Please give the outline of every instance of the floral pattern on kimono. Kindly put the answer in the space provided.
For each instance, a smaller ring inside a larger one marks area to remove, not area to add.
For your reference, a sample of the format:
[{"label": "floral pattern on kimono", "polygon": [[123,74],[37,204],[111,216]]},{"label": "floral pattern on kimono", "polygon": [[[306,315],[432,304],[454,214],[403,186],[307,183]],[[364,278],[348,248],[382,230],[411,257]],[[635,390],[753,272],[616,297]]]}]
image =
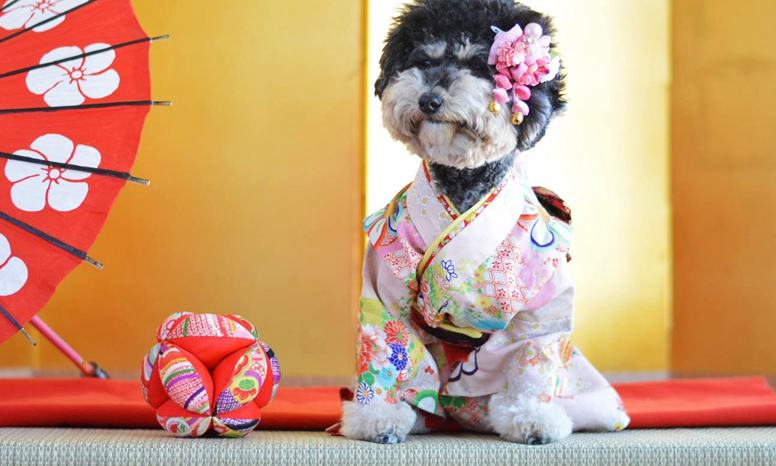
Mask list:
[{"label": "floral pattern on kimono", "polygon": [[[514,170],[484,199],[461,215],[445,196],[438,194],[425,163],[412,183],[402,190],[386,207],[365,219],[364,228],[370,240],[365,259],[358,339],[358,385],[355,392],[356,402],[393,404],[402,400],[433,416],[450,416],[469,429],[487,431],[488,400],[494,393],[522,394],[562,405],[574,422],[575,430],[620,430],[630,422],[615,391],[571,342],[574,290],[569,274],[567,260],[571,235],[571,226],[546,212],[531,188]],[[463,333],[473,338],[488,337],[484,344],[474,350],[438,339],[435,329]],[[420,320],[413,322],[411,314],[416,313]]]}]

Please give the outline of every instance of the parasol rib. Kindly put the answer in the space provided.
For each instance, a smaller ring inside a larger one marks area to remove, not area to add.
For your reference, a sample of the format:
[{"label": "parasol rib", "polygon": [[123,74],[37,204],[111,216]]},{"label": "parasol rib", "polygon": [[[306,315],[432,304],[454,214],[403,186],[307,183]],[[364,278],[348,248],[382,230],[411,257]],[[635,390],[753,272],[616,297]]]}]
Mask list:
[{"label": "parasol rib", "polygon": [[21,324],[0,304],[0,312],[5,318],[9,320],[14,327],[19,331],[31,342],[33,346],[37,346],[36,342],[32,338],[25,330]]},{"label": "parasol rib", "polygon": [[[48,23],[56,20],[68,14],[91,4],[95,3],[100,0],[90,0],[83,4],[77,6],[69,10],[46,19],[34,25],[25,28],[15,33],[0,39],[0,43],[10,40],[38,27],[44,25]],[[3,8],[5,8],[11,5],[7,5]]]},{"label": "parasol rib", "polygon": [[5,221],[24,230],[81,259],[89,263],[99,269],[102,269],[104,266],[87,255],[87,253],[81,250],[69,245],[54,237],[32,226],[6,214],[0,210],[0,219]]},{"label": "parasol rib", "polygon": [[0,79],[24,73],[37,69],[59,64],[76,59],[80,59],[129,46],[147,42],[154,42],[167,37],[165,36],[161,36],[159,37],[147,37],[115,45],[69,57],[28,67],[0,74]]},{"label": "parasol rib", "polygon": [[143,185],[150,185],[150,181],[132,176],[130,173],[98,168],[88,167],[66,163],[38,159],[19,155],[0,152],[0,158],[28,163],[55,167],[67,170],[71,170],[84,172],[117,178]]},{"label": "parasol rib", "polygon": [[0,14],[8,8],[12,6],[20,0],[13,0],[11,1],[2,7],[0,7]]},{"label": "parasol rib", "polygon": [[0,115],[10,114],[29,113],[43,112],[44,113],[62,111],[73,111],[95,109],[130,106],[170,106],[173,104],[169,101],[123,101],[121,102],[115,102],[70,106],[48,107],[21,108],[19,109],[0,109]]}]

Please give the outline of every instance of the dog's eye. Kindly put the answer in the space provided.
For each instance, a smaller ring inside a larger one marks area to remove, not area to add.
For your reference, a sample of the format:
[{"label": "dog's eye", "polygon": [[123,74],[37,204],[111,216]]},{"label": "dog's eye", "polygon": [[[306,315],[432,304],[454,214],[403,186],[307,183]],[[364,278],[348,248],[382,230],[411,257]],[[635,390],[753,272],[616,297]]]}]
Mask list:
[{"label": "dog's eye", "polygon": [[422,67],[427,68],[431,67],[433,64],[431,60],[424,60],[422,63]]}]

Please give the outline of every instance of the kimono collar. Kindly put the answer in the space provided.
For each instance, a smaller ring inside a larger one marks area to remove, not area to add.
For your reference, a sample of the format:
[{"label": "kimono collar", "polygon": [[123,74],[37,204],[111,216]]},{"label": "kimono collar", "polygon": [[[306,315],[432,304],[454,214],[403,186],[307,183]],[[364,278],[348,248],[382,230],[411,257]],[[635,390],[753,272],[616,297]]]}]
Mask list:
[{"label": "kimono collar", "polygon": [[[407,192],[407,209],[414,225],[417,229],[425,244],[429,245],[437,238],[439,234],[451,225],[456,219],[462,215],[446,195],[440,192],[427,165],[425,160],[419,168],[415,178]],[[497,187],[493,189],[489,195],[479,203],[480,208],[484,203],[489,203],[502,192],[507,185],[517,181],[519,177],[513,167]]]},{"label": "kimono collar", "polygon": [[[442,203],[444,208],[450,215],[454,219],[462,214],[457,207],[446,194],[443,193],[434,177],[433,171],[427,162],[423,160],[422,167],[426,178],[438,200]],[[515,166],[513,162],[511,169],[504,173],[498,184],[487,192],[484,197],[486,198],[494,193],[499,193],[507,182],[509,177],[515,169]]]}]

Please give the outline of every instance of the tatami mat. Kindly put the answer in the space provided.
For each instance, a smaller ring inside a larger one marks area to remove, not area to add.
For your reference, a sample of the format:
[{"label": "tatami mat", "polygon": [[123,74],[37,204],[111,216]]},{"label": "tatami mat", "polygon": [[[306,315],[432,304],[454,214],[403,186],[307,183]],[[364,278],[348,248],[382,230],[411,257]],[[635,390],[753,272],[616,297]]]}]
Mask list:
[{"label": "tatami mat", "polygon": [[235,440],[211,438],[193,440],[172,438],[162,430],[127,430],[40,428],[0,428],[0,462],[3,466],[20,465],[32,466],[55,465],[187,465],[319,465],[338,464],[361,465],[399,465],[408,464],[485,466],[509,464],[554,465],[639,465],[651,464],[716,465],[776,465],[776,428],[718,428],[639,430],[600,434],[576,434],[562,442],[543,446],[525,446],[508,443],[494,436],[470,434],[438,434],[412,437],[401,445],[379,445],[330,436],[320,432],[256,431],[244,439]]}]

